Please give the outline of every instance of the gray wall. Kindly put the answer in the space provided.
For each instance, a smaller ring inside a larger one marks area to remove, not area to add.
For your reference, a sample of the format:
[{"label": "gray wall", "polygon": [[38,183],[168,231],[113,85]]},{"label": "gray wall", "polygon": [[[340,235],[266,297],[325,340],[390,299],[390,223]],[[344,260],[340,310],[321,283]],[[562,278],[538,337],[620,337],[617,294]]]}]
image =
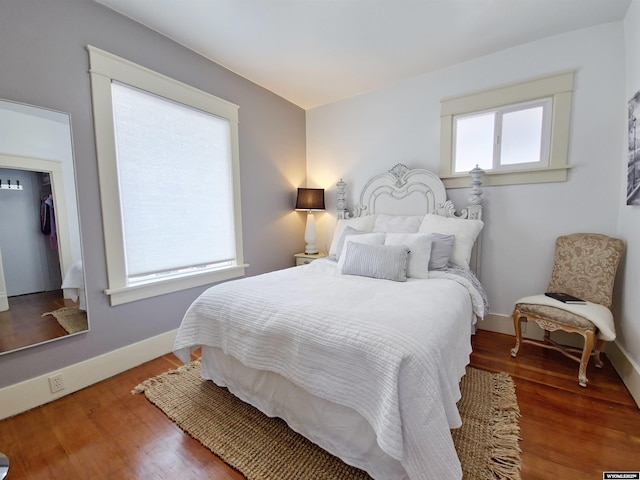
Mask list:
[{"label": "gray wall", "polygon": [[240,151],[244,248],[245,259],[250,265],[247,274],[252,275],[293,265],[293,254],[303,249],[304,218],[292,211],[296,187],[305,185],[305,112],[298,107],[144,27],[89,0],[0,0],[0,98],[31,104],[70,113],[72,121],[81,229],[91,332],[0,357],[0,388],[58,369],[177,328],[186,308],[204,288],[198,288],[111,308],[103,291],[107,286],[102,224],[92,116],[86,45],[90,44],[240,105]]}]

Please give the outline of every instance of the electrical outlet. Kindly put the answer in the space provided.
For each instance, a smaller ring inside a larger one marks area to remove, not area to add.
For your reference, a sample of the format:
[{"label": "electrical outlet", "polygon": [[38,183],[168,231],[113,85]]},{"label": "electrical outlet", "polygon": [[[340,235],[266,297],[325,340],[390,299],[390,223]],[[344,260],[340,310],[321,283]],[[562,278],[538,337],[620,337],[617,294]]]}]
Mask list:
[{"label": "electrical outlet", "polygon": [[49,382],[50,388],[51,393],[56,393],[64,389],[64,383],[63,376],[62,372],[57,374],[53,375],[48,378]]}]

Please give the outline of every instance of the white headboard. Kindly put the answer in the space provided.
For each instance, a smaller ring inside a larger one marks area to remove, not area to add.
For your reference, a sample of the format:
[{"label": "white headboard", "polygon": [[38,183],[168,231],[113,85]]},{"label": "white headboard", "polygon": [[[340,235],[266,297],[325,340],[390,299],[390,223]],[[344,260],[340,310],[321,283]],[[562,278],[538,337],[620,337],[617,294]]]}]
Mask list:
[{"label": "white headboard", "polygon": [[[445,186],[437,175],[427,169],[410,169],[402,164],[397,164],[388,172],[375,176],[368,181],[360,195],[359,203],[354,207],[353,212],[348,211],[346,201],[346,183],[341,179],[337,184],[337,219],[344,219],[380,213],[396,215],[423,215],[429,213],[464,219],[476,219],[481,220],[483,207],[482,191],[480,187],[483,170],[477,167],[470,172],[471,179],[470,184],[472,188],[469,197],[469,204],[457,214],[453,204],[447,197]],[[471,267],[478,275],[479,271],[479,249],[480,238],[479,236],[472,254]]]},{"label": "white headboard", "polygon": [[368,181],[361,193],[359,203],[354,208],[352,214],[348,211],[346,203],[346,183],[341,179],[337,184],[337,219],[343,219],[381,213],[400,215],[417,215],[433,213],[447,217],[481,219],[483,205],[482,191],[480,187],[483,171],[477,167],[470,172],[472,190],[469,197],[469,205],[458,214],[455,213],[455,208],[452,202],[447,199],[445,186],[437,175],[427,169],[410,169],[402,164],[397,164],[388,172],[375,176]]}]

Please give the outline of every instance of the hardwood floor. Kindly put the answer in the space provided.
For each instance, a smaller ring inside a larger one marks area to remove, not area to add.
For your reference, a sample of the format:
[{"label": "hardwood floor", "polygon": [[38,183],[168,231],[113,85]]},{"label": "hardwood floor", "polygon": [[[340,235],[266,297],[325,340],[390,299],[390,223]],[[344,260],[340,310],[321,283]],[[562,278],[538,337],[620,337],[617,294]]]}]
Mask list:
[{"label": "hardwood floor", "polygon": [[[238,480],[244,477],[224,464],[196,441],[184,433],[142,395],[131,395],[130,391],[143,380],[178,366],[181,362],[169,354],[39,408],[0,422],[0,450],[9,456],[11,464],[8,480],[29,479],[189,479]],[[514,379],[521,413],[522,480],[601,479],[604,470],[640,470],[640,411],[605,357],[604,369],[588,368],[589,385],[585,390],[577,385],[577,364],[556,352],[524,345],[517,359],[510,358],[509,351],[514,342],[513,337],[481,331],[475,337],[471,364],[484,370],[508,372]]]},{"label": "hardwood floor", "polygon": [[73,305],[72,301],[63,299],[62,290],[53,291],[9,297],[9,310],[0,312],[0,353],[47,341],[68,335],[64,328],[50,315],[42,317],[43,313],[52,311],[65,306]]},{"label": "hardwood floor", "polygon": [[510,357],[510,350],[515,343],[514,337],[481,331],[475,336],[471,364],[480,369],[505,372],[511,375],[515,382],[520,412],[522,463],[521,475],[523,480],[570,479],[603,479],[603,471],[640,471],[640,410],[604,354],[604,368],[596,369],[591,361],[586,374],[590,382],[586,388],[579,387],[577,379],[578,364],[557,352],[530,345],[522,345],[517,358]]}]

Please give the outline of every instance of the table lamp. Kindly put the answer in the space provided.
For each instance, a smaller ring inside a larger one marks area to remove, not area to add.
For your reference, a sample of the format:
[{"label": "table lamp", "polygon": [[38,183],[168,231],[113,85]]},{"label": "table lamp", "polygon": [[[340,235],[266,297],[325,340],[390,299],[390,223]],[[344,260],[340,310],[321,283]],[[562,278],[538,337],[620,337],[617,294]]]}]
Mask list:
[{"label": "table lamp", "polygon": [[301,211],[307,211],[307,219],[304,239],[306,243],[305,253],[310,254],[319,253],[315,244],[316,240],[316,232],[314,216],[314,211],[320,211],[325,209],[324,194],[324,189],[306,188],[298,188],[297,199],[295,209]]}]

